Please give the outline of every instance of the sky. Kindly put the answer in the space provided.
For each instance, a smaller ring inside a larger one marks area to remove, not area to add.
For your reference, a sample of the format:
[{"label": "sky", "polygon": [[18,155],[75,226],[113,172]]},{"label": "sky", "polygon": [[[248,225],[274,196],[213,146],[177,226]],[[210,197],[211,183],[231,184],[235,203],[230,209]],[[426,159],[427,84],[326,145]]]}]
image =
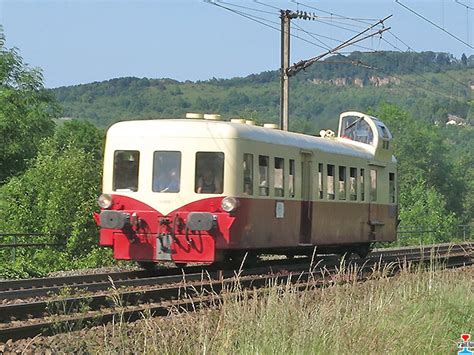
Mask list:
[{"label": "sky", "polygon": [[[282,1],[228,0],[219,4],[255,17],[275,29],[201,0],[135,0],[35,0],[0,0],[0,20],[6,39],[6,48],[17,47],[26,64],[43,69],[45,86],[49,88],[87,83],[129,76],[153,78],[171,78],[179,81],[237,77],[280,68],[279,8],[315,12],[319,21],[292,20],[292,33],[312,43],[296,38],[291,38],[291,63],[314,57],[344,41],[364,29],[371,20],[362,22],[333,17],[323,11],[352,18],[377,20],[393,14],[384,24],[392,29],[383,35],[384,40],[375,38],[359,43],[366,48],[350,47],[344,51],[393,50],[407,50],[407,45],[414,51],[439,51],[451,53],[459,59],[463,52],[468,56],[474,53],[474,0],[398,0],[404,5],[430,20],[450,33],[445,33],[392,0],[367,0],[363,1],[335,0],[310,0]],[[313,35],[298,30],[298,26]]]}]

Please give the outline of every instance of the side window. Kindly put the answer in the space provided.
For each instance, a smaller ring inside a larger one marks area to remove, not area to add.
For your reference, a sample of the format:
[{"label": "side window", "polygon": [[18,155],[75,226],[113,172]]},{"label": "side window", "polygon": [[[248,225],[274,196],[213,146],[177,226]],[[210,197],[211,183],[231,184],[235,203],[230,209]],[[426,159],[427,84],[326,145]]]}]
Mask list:
[{"label": "side window", "polygon": [[361,197],[361,201],[365,201],[365,169],[360,169],[360,183]]},{"label": "side window", "polygon": [[283,197],[284,195],[284,159],[282,158],[274,158],[274,193],[276,197]]},{"label": "side window", "polygon": [[253,154],[249,154],[245,153],[243,159],[243,173],[244,171],[243,180],[243,193],[246,195],[253,195]]},{"label": "side window", "polygon": [[335,167],[334,165],[328,164],[327,167],[327,197],[330,201],[335,199],[335,187],[334,183]]},{"label": "side window", "polygon": [[114,161],[113,184],[113,191],[138,191],[139,162],[140,155],[139,151],[121,151],[119,150],[114,152]]},{"label": "side window", "polygon": [[339,176],[338,197],[339,200],[346,200],[346,167],[342,166],[339,166],[338,168],[339,172]]},{"label": "side window", "polygon": [[289,197],[294,198],[295,196],[295,160],[291,159],[289,161]]},{"label": "side window", "polygon": [[373,201],[377,201],[377,171],[373,169],[371,169],[370,172],[370,200]]},{"label": "side window", "polygon": [[357,169],[352,167],[350,169],[349,184],[349,188],[350,200],[354,201],[357,200]]},{"label": "side window", "polygon": [[163,193],[176,193],[180,191],[180,181],[181,159],[181,152],[177,151],[154,151],[153,168],[152,191]]},{"label": "side window", "polygon": [[389,173],[389,203],[395,203],[396,201],[396,195],[395,174],[393,173]]},{"label": "side window", "polygon": [[318,165],[318,177],[319,195],[319,199],[323,199],[324,198],[323,191],[324,191],[323,188],[323,164],[321,163],[319,164]]},{"label": "side window", "polygon": [[217,194],[221,194],[223,191],[224,163],[224,153],[218,152],[197,152],[196,155],[195,188],[195,193]]},{"label": "side window", "polygon": [[259,195],[262,196],[268,196],[269,194],[269,157],[267,156],[261,156],[260,154],[259,159]]}]

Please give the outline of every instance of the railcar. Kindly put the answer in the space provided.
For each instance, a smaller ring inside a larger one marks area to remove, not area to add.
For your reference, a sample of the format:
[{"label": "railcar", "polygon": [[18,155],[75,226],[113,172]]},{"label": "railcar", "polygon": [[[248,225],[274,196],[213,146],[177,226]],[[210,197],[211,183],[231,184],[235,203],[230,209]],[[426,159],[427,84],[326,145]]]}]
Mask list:
[{"label": "railcar", "polygon": [[374,242],[386,242],[395,240],[398,211],[396,159],[393,155],[392,136],[388,128],[379,119],[360,112],[346,112],[340,115],[338,134],[323,130],[320,137],[279,130],[275,125],[256,126],[252,121],[240,120],[222,121],[215,115],[188,114],[188,118],[120,122],[111,126],[107,132],[103,176],[103,193],[98,199],[101,210],[95,217],[100,229],[100,246],[112,247],[115,259],[132,260],[148,266],[163,262],[208,264],[237,258],[243,254],[256,255],[267,253],[292,255],[312,253],[315,247],[317,253],[355,252],[364,257]]}]

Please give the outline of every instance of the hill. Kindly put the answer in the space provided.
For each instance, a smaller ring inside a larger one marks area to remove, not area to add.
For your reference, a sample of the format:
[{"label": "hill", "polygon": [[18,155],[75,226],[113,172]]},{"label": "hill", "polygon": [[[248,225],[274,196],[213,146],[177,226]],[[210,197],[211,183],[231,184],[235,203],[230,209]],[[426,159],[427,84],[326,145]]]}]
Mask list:
[{"label": "hill", "polygon": [[[290,117],[292,131],[313,131],[322,128],[335,128],[336,118],[340,112],[350,110],[366,111],[384,102],[396,104],[416,117],[427,122],[446,122],[450,115],[474,121],[474,113],[470,108],[474,83],[474,55],[468,58],[464,55],[460,61],[448,54],[431,52],[413,53],[386,52],[368,53],[355,52],[347,56],[338,55],[316,64],[291,79],[290,92]],[[241,78],[221,79],[193,82],[189,81],[181,82],[172,79],[122,78],[88,84],[51,89],[64,109],[63,116],[86,119],[103,128],[118,120],[173,117],[183,117],[186,112],[217,112],[227,118],[234,117],[252,118],[260,122],[279,122],[279,71],[270,71]]]}]

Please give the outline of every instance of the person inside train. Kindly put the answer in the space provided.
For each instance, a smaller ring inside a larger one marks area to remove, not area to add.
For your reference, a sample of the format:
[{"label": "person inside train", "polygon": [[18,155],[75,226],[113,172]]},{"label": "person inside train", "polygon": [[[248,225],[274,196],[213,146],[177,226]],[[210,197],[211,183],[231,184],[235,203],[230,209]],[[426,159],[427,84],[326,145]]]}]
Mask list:
[{"label": "person inside train", "polygon": [[208,166],[206,166],[198,180],[197,188],[196,193],[222,193],[222,183],[218,177],[214,173],[212,169]]},{"label": "person inside train", "polygon": [[180,179],[178,169],[173,168],[168,171],[160,175],[154,183],[153,191],[174,193],[179,192],[180,186]]}]

